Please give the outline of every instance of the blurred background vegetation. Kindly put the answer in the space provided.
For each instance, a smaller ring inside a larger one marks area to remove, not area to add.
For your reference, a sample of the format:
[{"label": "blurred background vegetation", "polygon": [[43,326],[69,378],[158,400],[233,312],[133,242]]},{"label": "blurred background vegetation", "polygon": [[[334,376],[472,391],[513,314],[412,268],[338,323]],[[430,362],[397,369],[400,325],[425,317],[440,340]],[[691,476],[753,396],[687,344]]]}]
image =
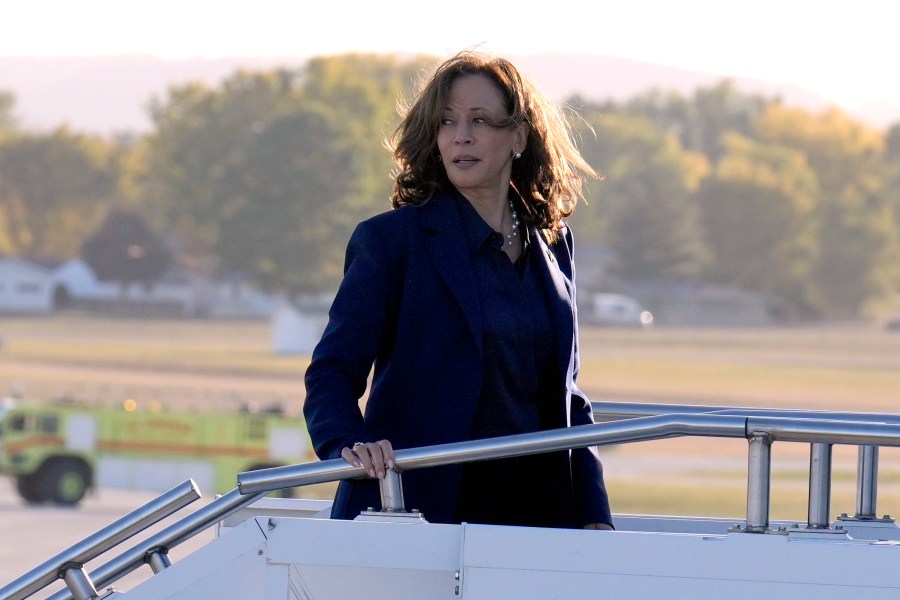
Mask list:
[{"label": "blurred background vegetation", "polygon": [[[236,72],[216,87],[198,83],[177,85],[148,105],[154,124],[150,133],[107,138],[62,128],[51,131],[26,131],[15,124],[15,97],[0,90],[0,255],[67,258],[86,252],[86,244],[111,215],[136,215],[163,238],[168,253],[184,266],[208,274],[240,272],[265,289],[296,295],[333,290],[340,277],[345,244],[353,226],[361,219],[389,208],[391,157],[382,144],[397,122],[397,100],[408,96],[417,79],[435,59],[353,54],[312,59],[301,68]],[[577,97],[567,99],[582,152],[605,179],[590,183],[587,202],[573,216],[578,244],[603,244],[615,253],[612,273],[628,277],[678,279],[725,284],[782,298],[793,314],[805,318],[844,319],[875,315],[896,305],[900,279],[900,123],[880,131],[835,109],[817,113],[787,106],[778,99],[742,94],[727,80],[688,96],[653,89],[624,103]]]}]

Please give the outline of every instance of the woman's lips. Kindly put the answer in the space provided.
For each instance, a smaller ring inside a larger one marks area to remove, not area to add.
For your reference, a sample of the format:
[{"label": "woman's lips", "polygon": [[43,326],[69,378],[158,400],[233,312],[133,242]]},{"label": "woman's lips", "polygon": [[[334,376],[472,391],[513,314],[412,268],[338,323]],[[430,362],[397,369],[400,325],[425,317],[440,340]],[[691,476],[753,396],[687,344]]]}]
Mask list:
[{"label": "woman's lips", "polygon": [[453,158],[453,163],[458,166],[463,167],[467,167],[473,165],[480,160],[476,158],[471,156],[461,156]]}]

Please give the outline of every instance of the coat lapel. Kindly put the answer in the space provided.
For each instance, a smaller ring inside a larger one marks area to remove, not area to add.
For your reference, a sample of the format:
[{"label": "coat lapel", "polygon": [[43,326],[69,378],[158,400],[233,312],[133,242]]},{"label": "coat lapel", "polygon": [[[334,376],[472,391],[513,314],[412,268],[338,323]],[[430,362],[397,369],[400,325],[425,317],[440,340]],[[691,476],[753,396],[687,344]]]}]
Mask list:
[{"label": "coat lapel", "polygon": [[420,208],[419,213],[424,235],[426,250],[438,272],[462,310],[475,338],[479,357],[483,354],[481,314],[475,282],[474,271],[458,211],[452,199],[439,195]]},{"label": "coat lapel", "polygon": [[557,362],[560,373],[566,375],[566,381],[571,381],[573,366],[574,331],[574,287],[571,278],[562,271],[559,258],[548,245],[539,231],[532,229],[531,236],[539,255],[538,259],[547,285],[549,303],[551,308],[551,317],[557,336]]}]

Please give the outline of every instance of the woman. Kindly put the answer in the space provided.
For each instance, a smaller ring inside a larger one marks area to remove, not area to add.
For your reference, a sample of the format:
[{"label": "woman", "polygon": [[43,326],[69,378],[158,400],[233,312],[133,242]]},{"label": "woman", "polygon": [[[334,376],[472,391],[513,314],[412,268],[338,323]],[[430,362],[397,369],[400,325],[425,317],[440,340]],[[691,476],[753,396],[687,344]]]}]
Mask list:
[{"label": "woman", "polygon": [[[596,175],[574,148],[564,117],[507,61],[465,51],[440,65],[406,113],[391,140],[398,168],[392,198],[395,209],[359,224],[347,248],[344,278],[331,308],[329,322],[306,374],[305,418],[317,453],[322,459],[339,458],[366,469],[372,479],[341,482],[331,516],[350,520],[368,507],[380,505],[377,479],[393,466],[394,450],[591,423],[591,405],[575,384],[578,367],[571,233],[561,220],[570,215],[581,192],[582,175]],[[406,506],[421,510],[429,522],[461,522],[610,529],[612,523],[599,457],[590,449],[410,471],[402,475]],[[374,370],[364,417],[358,408],[373,364]]]}]

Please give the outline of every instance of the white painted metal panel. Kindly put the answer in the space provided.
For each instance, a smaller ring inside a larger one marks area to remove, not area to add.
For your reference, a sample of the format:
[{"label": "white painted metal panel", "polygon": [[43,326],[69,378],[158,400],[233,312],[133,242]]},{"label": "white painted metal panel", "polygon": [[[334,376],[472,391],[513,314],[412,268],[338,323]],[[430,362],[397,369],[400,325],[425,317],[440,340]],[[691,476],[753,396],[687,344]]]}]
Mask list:
[{"label": "white painted metal panel", "polygon": [[[170,584],[158,575],[136,589],[145,595],[128,594],[129,599],[257,598],[267,600],[324,600],[354,598],[402,600],[455,599],[483,600],[614,599],[701,598],[795,600],[799,598],[877,600],[900,598],[900,545],[896,542],[867,542],[827,533],[799,538],[785,535],[734,533],[723,535],[617,531],[611,532],[469,525],[409,524],[372,521],[339,521],[306,518],[256,517],[230,530],[203,549],[178,562],[163,574]],[[251,581],[258,586],[253,592],[243,584],[226,584],[232,580]],[[151,581],[155,596],[144,592]]]},{"label": "white painted metal panel", "polygon": [[308,519],[276,519],[269,535],[270,562],[291,565],[291,579],[302,593],[299,598],[322,600],[333,598],[365,598],[369,600],[394,600],[406,598],[427,599],[454,599],[459,558],[461,527],[453,525],[433,525]]},{"label": "white painted metal panel", "polygon": [[793,540],[783,535],[735,534],[724,536],[680,534],[546,530],[471,526],[467,530],[464,551],[463,597],[468,599],[507,598],[562,598],[571,599],[608,597],[624,600],[642,598],[704,598],[711,597],[790,599],[813,597],[820,599],[879,599],[900,596],[900,572],[890,566],[900,558],[900,546],[834,539]]},{"label": "white painted metal panel", "polygon": [[[276,597],[266,595],[267,561],[265,536],[254,520],[246,522],[215,542],[207,545],[125,593],[122,597],[128,600],[260,600]],[[287,596],[281,596],[278,600],[284,600]]]}]

